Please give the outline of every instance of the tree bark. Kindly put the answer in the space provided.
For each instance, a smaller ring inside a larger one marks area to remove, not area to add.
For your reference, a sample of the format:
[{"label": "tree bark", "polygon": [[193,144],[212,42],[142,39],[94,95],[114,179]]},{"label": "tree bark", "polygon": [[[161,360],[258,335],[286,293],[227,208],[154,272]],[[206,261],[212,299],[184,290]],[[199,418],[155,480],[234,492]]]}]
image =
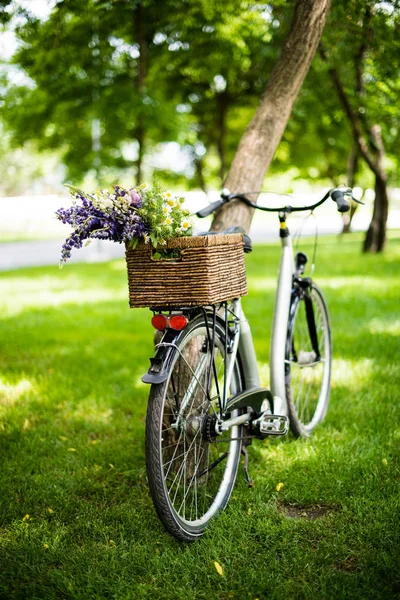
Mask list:
[{"label": "tree bark", "polygon": [[[148,52],[147,42],[144,30],[145,19],[143,13],[143,9],[140,1],[134,11],[136,30],[136,37],[139,48],[138,69],[136,81],[139,98],[142,99],[145,93],[147,69],[147,56]],[[142,169],[145,146],[145,126],[142,111],[139,109],[137,120],[135,135],[138,145],[138,157],[136,163],[136,182],[139,186],[142,181]]]},{"label": "tree bark", "polygon": [[[256,112],[241,140],[224,185],[233,192],[241,192],[261,190],[263,181],[290,116],[292,108],[315,54],[330,8],[331,0],[298,0],[295,9],[291,28]],[[211,228],[218,231],[239,223],[248,232],[254,210],[240,202],[232,202],[220,209],[216,214]]]}]

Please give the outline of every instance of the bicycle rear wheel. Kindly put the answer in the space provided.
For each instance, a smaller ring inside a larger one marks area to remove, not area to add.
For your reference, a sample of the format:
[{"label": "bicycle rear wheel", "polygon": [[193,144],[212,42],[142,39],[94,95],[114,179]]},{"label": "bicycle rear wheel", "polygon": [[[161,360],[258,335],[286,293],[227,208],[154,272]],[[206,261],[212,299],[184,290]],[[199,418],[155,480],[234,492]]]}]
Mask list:
[{"label": "bicycle rear wheel", "polygon": [[295,436],[308,437],[317,424],[321,422],[326,414],[329,400],[332,352],[331,332],[327,305],[322,293],[316,285],[312,283],[309,288],[296,290],[292,298],[289,316],[289,323],[286,344],[285,369],[285,379],[286,395],[291,429]]},{"label": "bicycle rear wheel", "polygon": [[[210,520],[227,504],[236,479],[241,449],[242,426],[236,426],[221,435],[215,435],[215,424],[220,416],[219,397],[222,393],[227,362],[225,354],[225,326],[218,318],[213,336],[213,319],[210,315],[206,320],[202,317],[195,319],[180,336],[167,380],[151,387],[146,422],[146,455],[149,486],[154,505],[159,517],[167,531],[180,540],[193,541],[202,535]],[[237,358],[228,396],[238,392],[242,389],[241,369]]]}]

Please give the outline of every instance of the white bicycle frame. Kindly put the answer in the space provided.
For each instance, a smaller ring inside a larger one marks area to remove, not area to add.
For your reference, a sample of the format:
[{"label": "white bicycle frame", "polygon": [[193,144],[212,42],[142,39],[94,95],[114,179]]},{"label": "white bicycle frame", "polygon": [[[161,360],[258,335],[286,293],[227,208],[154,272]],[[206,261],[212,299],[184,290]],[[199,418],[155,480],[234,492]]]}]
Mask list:
[{"label": "white bicycle frame", "polygon": [[[293,276],[295,272],[295,263],[291,238],[290,234],[285,237],[281,237],[282,251],[278,276],[270,350],[270,378],[271,392],[273,396],[273,414],[284,416],[288,416],[285,385],[285,349],[288,327],[289,314]],[[233,349],[227,371],[227,383],[226,387],[228,390],[237,352],[239,350],[243,371],[245,390],[260,386],[259,374],[257,362],[250,326],[242,310],[240,300],[237,300],[234,307],[234,313],[239,325],[233,345]],[[248,420],[250,415],[247,414],[224,422],[224,429]]]},{"label": "white bicycle frame", "polygon": [[[270,407],[272,415],[288,416],[285,386],[285,348],[287,335],[292,284],[295,271],[294,256],[290,234],[285,237],[281,237],[282,251],[278,276],[270,351],[270,377],[271,391],[273,398],[273,407]],[[235,323],[236,329],[227,365],[222,402],[223,411],[227,407],[228,399],[226,394],[229,389],[238,350],[240,355],[244,381],[244,390],[260,387],[259,371],[250,326],[243,312],[240,299],[234,301],[231,310]],[[180,411],[182,415],[191,397],[193,389],[197,386],[203,372],[207,365],[206,356],[193,373],[193,379],[184,396],[181,403]],[[221,426],[221,432],[237,425],[245,423],[252,418],[252,413],[247,413],[225,420]]]}]

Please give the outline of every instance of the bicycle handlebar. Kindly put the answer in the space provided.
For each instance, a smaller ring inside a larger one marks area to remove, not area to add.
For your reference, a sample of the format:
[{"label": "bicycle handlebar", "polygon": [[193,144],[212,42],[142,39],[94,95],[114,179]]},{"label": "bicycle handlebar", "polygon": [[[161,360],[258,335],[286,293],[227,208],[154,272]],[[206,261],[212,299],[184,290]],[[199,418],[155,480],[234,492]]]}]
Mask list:
[{"label": "bicycle handlebar", "polygon": [[344,194],[342,190],[335,188],[337,189],[331,190],[330,195],[332,199],[333,200],[337,203],[337,207],[338,211],[342,213],[346,212],[350,210],[350,206],[346,199],[345,200]]},{"label": "bicycle handlebar", "polygon": [[209,204],[209,205],[195,213],[198,217],[203,218],[207,216],[213,212],[219,209],[225,202],[223,199],[220,199]]},{"label": "bicycle handlebar", "polygon": [[[283,212],[287,213],[311,210],[311,211],[326,201],[329,197],[336,202],[338,211],[342,213],[346,212],[350,209],[350,205],[345,198],[345,195],[350,195],[352,198],[352,190],[349,188],[339,189],[341,188],[334,188],[329,190],[321,200],[312,205],[301,207],[293,207],[289,205],[278,208],[271,208],[260,206],[248,199],[245,193],[230,193],[229,190],[224,189],[221,194],[221,199],[213,202],[206,207],[196,212],[196,215],[201,218],[206,217],[220,208],[226,203],[236,199],[240,200],[252,208],[269,212]],[[247,194],[261,193],[263,192],[247,192]]]}]

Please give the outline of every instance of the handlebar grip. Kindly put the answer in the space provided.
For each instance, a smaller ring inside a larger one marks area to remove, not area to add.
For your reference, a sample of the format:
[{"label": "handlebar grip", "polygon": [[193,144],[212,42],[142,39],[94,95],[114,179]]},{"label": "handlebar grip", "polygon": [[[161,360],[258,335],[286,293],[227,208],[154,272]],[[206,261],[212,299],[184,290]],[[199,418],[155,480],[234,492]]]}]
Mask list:
[{"label": "handlebar grip", "polygon": [[331,192],[331,197],[337,204],[338,211],[342,213],[346,212],[350,210],[350,206],[346,199],[345,198],[341,190],[337,189],[336,189]]},{"label": "handlebar grip", "polygon": [[209,204],[209,205],[202,209],[196,212],[196,216],[200,218],[203,218],[209,215],[215,211],[222,206],[225,202],[224,200],[220,199]]}]

